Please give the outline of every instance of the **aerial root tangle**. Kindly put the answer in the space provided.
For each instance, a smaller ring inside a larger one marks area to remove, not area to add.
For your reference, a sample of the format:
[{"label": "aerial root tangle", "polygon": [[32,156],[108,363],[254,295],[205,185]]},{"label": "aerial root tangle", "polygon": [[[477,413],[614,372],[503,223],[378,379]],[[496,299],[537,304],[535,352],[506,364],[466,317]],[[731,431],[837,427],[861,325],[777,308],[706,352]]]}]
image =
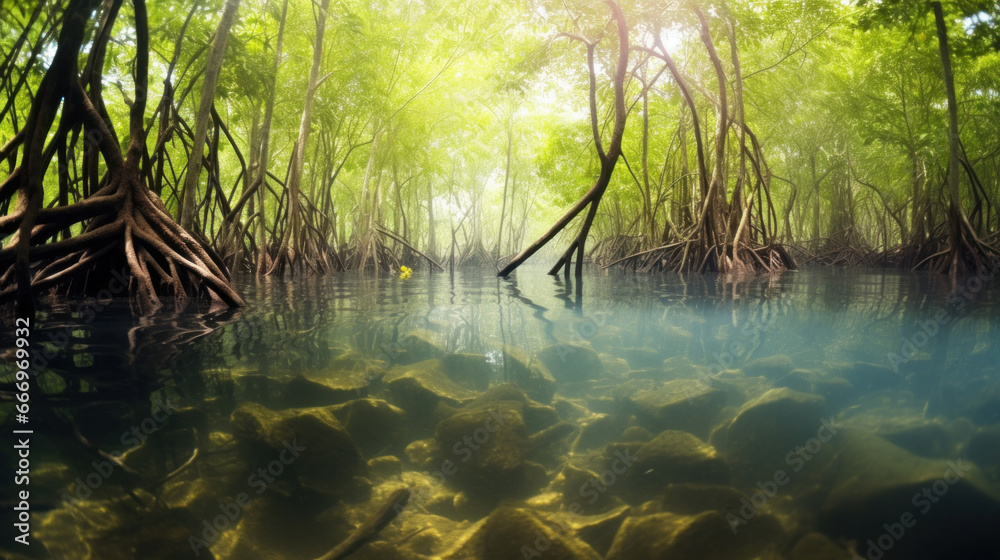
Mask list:
[{"label": "aerial root tangle", "polygon": [[[161,308],[161,296],[173,296],[181,303],[191,297],[203,297],[215,304],[242,306],[244,301],[229,283],[228,273],[209,247],[174,222],[160,199],[146,184],[147,175],[140,166],[146,152],[144,120],[148,74],[149,35],[144,1],[135,0],[134,9],[137,47],[135,99],[130,103],[129,143],[124,155],[97,88],[86,91],[78,73],[77,62],[83,39],[83,26],[64,24],[54,56],[34,99],[23,137],[21,163],[0,186],[0,203],[19,193],[18,209],[0,218],[0,236],[14,234],[0,253],[0,304],[15,300],[20,311],[34,313],[34,298],[45,290],[67,295],[114,295],[126,288],[143,314]],[[83,135],[85,156],[103,158],[107,170],[90,195],[77,202],[43,209],[43,179],[54,152],[65,153]],[[95,0],[73,0],[67,8],[65,21],[87,21],[96,4]],[[101,52],[100,45],[92,47],[91,53]],[[100,34],[96,40],[106,40],[107,34]]]},{"label": "aerial root tangle", "polygon": [[657,272],[696,273],[725,271],[731,273],[770,273],[797,269],[796,261],[783,245],[777,244],[754,246],[738,244],[734,252],[733,245],[728,245],[723,249],[719,246],[705,246],[698,238],[690,238],[673,242],[651,249],[634,253],[611,262],[602,267],[606,269],[616,265],[629,267],[638,272]]}]

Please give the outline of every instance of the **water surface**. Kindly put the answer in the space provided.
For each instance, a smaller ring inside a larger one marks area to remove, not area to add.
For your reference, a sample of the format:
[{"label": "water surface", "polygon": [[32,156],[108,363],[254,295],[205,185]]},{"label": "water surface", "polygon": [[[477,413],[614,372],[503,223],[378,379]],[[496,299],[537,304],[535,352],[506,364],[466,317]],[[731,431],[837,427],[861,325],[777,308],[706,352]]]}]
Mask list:
[{"label": "water surface", "polygon": [[[2,548],[15,557],[104,558],[314,558],[335,545],[398,487],[414,491],[406,513],[382,532],[381,539],[351,557],[449,558],[604,557],[732,558],[932,557],[957,549],[968,557],[998,557],[986,519],[1000,510],[1000,376],[997,371],[1000,292],[992,279],[974,280],[952,292],[941,278],[893,272],[810,270],[732,283],[713,276],[679,277],[590,270],[582,281],[552,277],[528,266],[506,281],[478,268],[444,275],[418,271],[409,279],[350,274],[285,282],[240,278],[249,307],[235,311],[184,310],[133,320],[126,301],[63,302],[38,317],[32,336],[39,374],[32,390],[32,555],[24,556],[8,523]],[[331,439],[292,417],[320,406],[355,457],[306,450],[286,463],[275,434],[251,433],[280,425],[288,437]],[[513,432],[478,430],[478,414],[516,415]],[[485,545],[483,534],[502,535],[509,552]],[[11,403],[3,404],[4,428],[14,429]],[[12,329],[4,330],[2,347],[13,347]],[[642,469],[616,462],[634,456]],[[6,445],[3,464],[17,461]],[[520,396],[496,391],[513,385]],[[841,429],[819,431],[825,421]],[[459,445],[467,431],[474,444]]]}]

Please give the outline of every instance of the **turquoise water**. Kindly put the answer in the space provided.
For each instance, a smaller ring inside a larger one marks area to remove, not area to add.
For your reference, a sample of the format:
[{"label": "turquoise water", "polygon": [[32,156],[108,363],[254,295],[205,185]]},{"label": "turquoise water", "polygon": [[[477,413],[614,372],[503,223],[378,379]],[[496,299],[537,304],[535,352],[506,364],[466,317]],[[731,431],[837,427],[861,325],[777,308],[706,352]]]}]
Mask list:
[{"label": "turquoise water", "polygon": [[[972,280],[953,293],[940,278],[892,272],[812,270],[731,283],[715,277],[642,276],[592,270],[580,282],[547,276],[542,269],[526,268],[507,281],[486,270],[459,270],[454,276],[416,271],[409,280],[351,274],[286,282],[240,280],[250,307],[237,311],[183,310],[132,321],[126,302],[64,302],[38,318],[31,335],[38,375],[31,391],[30,548],[15,543],[19,529],[5,522],[0,549],[13,558],[315,558],[332,549],[404,487],[411,495],[402,513],[350,558],[939,558],[1000,558],[993,528],[1000,517],[1000,381],[997,369],[1000,291],[991,278]],[[3,506],[13,520],[19,487],[4,480]],[[9,401],[2,407],[4,430],[17,429]],[[13,365],[3,378],[5,397],[13,394]],[[4,446],[3,465],[18,463],[11,446]],[[13,328],[6,328],[0,344],[13,349]]]}]

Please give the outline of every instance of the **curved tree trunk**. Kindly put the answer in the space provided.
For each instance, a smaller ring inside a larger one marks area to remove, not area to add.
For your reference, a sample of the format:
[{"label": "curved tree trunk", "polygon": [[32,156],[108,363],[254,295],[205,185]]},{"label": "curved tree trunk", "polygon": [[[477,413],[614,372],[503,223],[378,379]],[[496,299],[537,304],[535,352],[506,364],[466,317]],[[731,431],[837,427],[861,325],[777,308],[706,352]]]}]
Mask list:
[{"label": "curved tree trunk", "polygon": [[610,181],[617,161],[621,155],[621,147],[627,113],[625,102],[624,82],[627,71],[629,52],[628,30],[623,12],[615,0],[607,0],[616,22],[619,42],[618,60],[614,80],[614,106],[615,110],[614,125],[606,153],[602,147],[596,101],[596,75],[594,61],[594,49],[596,44],[580,37],[570,36],[587,44],[590,82],[590,107],[592,130],[601,165],[600,175],[589,191],[576,203],[542,236],[514,258],[497,275],[505,278],[526,260],[550,241],[585,208],[590,208],[581,230],[549,273],[554,275],[565,265],[567,274],[573,253],[577,252],[576,277],[581,276],[586,241],[601,199]]},{"label": "curved tree trunk", "polygon": [[286,267],[293,275],[299,266],[311,268],[314,272],[320,272],[323,268],[320,262],[320,254],[304,254],[309,251],[303,235],[303,210],[301,206],[301,186],[305,156],[309,139],[312,114],[316,91],[320,83],[319,71],[322,64],[325,25],[330,0],[322,0],[316,15],[316,34],[314,42],[313,57],[297,141],[293,152],[287,188],[289,198],[288,217],[284,235],[274,262],[267,274],[282,275]]},{"label": "curved tree trunk", "polygon": [[214,38],[204,73],[198,112],[196,116],[194,136],[184,184],[181,191],[178,210],[180,226],[188,230],[192,229],[197,208],[197,194],[204,150],[209,124],[212,120],[211,112],[218,80],[221,69],[230,30],[236,19],[240,0],[227,0]]},{"label": "curved tree trunk", "polygon": [[961,202],[959,187],[959,169],[962,164],[960,157],[957,96],[955,90],[947,28],[941,2],[931,2],[936,24],[945,87],[947,96],[949,160],[946,185],[949,204],[948,213],[948,232],[947,248],[918,263],[917,268],[926,262],[930,270],[947,274],[953,283],[957,283],[959,279],[984,270],[992,270],[994,265],[989,259],[1000,254],[997,250],[981,242],[969,221]]}]

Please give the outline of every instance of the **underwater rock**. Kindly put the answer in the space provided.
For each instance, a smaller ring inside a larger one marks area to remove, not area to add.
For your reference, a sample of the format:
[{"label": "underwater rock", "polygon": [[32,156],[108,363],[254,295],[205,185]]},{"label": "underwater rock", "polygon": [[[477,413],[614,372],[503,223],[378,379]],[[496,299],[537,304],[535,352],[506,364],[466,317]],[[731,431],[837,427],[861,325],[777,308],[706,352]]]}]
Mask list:
[{"label": "underwater rock", "polygon": [[282,470],[286,468],[293,472],[301,486],[325,493],[337,494],[352,488],[346,488],[354,483],[352,477],[363,476],[367,473],[367,466],[357,445],[329,408],[296,409],[276,412],[255,403],[245,403],[236,409],[230,417],[236,439],[250,451],[252,464],[260,463],[266,466],[273,462],[280,462]]},{"label": "underwater rock", "polygon": [[385,364],[385,360],[373,359],[367,355],[352,349],[347,349],[330,361],[326,369],[327,371],[346,372],[353,374],[363,374],[370,369],[381,369]]},{"label": "underwater rock", "polygon": [[750,520],[749,524],[734,534],[724,516],[720,512],[710,511],[694,516],[684,516],[667,513],[659,513],[628,518],[622,525],[607,555],[605,560],[671,560],[693,558],[700,560],[748,560],[756,558],[776,558],[785,537],[779,525],[772,517],[762,514]]},{"label": "underwater rock", "polygon": [[525,426],[529,435],[547,428],[560,421],[560,415],[553,406],[540,403],[532,399],[521,388],[508,383],[494,386],[467,403],[462,409],[451,409],[452,413],[462,410],[469,410],[505,406],[513,408],[520,412],[524,420]]},{"label": "underwater rock", "polygon": [[978,464],[984,471],[992,475],[994,479],[1000,478],[1000,425],[982,428],[970,438],[963,451],[964,456]]},{"label": "underwater rock", "polygon": [[611,381],[595,389],[594,394],[599,398],[609,398],[615,401],[623,401],[636,392],[643,390],[651,390],[656,389],[659,385],[658,381],[649,378],[643,379],[640,378],[632,379],[631,378],[623,382]]},{"label": "underwater rock", "polygon": [[590,416],[591,412],[584,406],[577,401],[561,398],[555,398],[552,403],[553,408],[557,411],[559,418],[569,421],[576,421]]},{"label": "underwater rock", "polygon": [[994,388],[992,392],[986,395],[971,414],[970,418],[976,425],[983,426],[995,424],[1000,424],[1000,388]]},{"label": "underwater rock", "polygon": [[943,558],[996,558],[1000,553],[1000,542],[996,538],[996,519],[1000,519],[1000,499],[988,486],[977,466],[968,460],[937,460],[918,457],[875,435],[856,429],[844,428],[836,441],[827,486],[831,488],[821,509],[818,527],[827,535],[852,539],[858,541],[858,553],[868,557],[918,559]]},{"label": "underwater rock", "polygon": [[850,560],[852,557],[848,552],[842,549],[827,537],[821,533],[812,532],[807,534],[799,540],[789,554],[789,560]]},{"label": "underwater rock", "polygon": [[[198,528],[194,536],[202,539],[213,536],[208,528],[222,528],[210,544],[211,551],[221,560],[263,560],[286,557],[294,551],[296,557],[309,558],[318,557],[347,537],[361,517],[342,501],[331,507],[288,498],[274,493],[266,493],[258,496],[251,490],[250,503],[240,508],[235,519],[226,523],[222,523],[227,517],[214,518],[220,513],[219,509]],[[173,549],[173,558],[180,558],[184,552],[193,557],[190,543],[186,547]],[[230,498],[230,504],[234,507],[239,503]]]},{"label": "underwater rock", "polygon": [[902,375],[883,365],[863,362],[828,364],[828,369],[832,374],[846,379],[855,387],[864,392],[870,392],[880,390],[896,388],[903,384],[905,380]]},{"label": "underwater rock", "polygon": [[618,328],[611,325],[606,324],[601,327],[601,331],[586,339],[597,352],[608,352],[614,348],[621,347],[624,343],[624,339]]},{"label": "underwater rock", "polygon": [[573,452],[580,452],[605,446],[615,440],[622,430],[619,419],[615,415],[605,414],[594,414],[586,418],[579,420],[580,431],[572,446]]},{"label": "underwater rock", "polygon": [[838,421],[844,425],[874,433],[919,456],[931,458],[952,458],[956,456],[958,442],[952,432],[951,426],[947,427],[938,420],[925,418],[922,409],[915,404],[886,399],[882,401],[868,402],[872,399],[861,399],[861,404],[843,412],[838,416]]},{"label": "underwater rock", "polygon": [[453,550],[443,555],[443,560],[505,560],[540,557],[553,560],[600,560],[601,556],[588,545],[572,535],[569,528],[544,519],[529,510],[502,506],[470,529],[466,537],[456,545]]},{"label": "underwater rock", "polygon": [[687,355],[694,338],[690,331],[678,326],[667,325],[663,327],[659,336],[660,352],[666,355]]},{"label": "underwater rock", "polygon": [[662,378],[667,380],[676,379],[689,379],[696,378],[707,372],[707,368],[695,365],[687,356],[671,356],[662,361],[660,369]]},{"label": "underwater rock", "polygon": [[663,360],[663,356],[655,350],[647,348],[614,348],[611,353],[622,357],[627,361],[632,369],[638,369],[659,368]]},{"label": "underwater rock", "polygon": [[730,512],[736,504],[742,504],[741,500],[747,498],[742,492],[730,486],[716,484],[694,483],[672,483],[667,485],[663,493],[662,506],[668,512],[683,515],[694,515],[707,511]]},{"label": "underwater rock", "polygon": [[679,483],[692,482],[725,484],[729,482],[729,469],[724,459],[720,457],[715,448],[687,432],[666,429],[650,441],[640,446],[634,456],[634,464],[627,466],[627,480],[634,489],[649,491],[659,491],[669,483]]},{"label": "underwater rock", "polygon": [[407,412],[409,420],[422,427],[433,425],[433,411],[441,404],[457,405],[472,399],[478,394],[458,385],[444,373],[440,360],[431,359],[408,365],[391,367],[382,380],[388,389],[390,401]]},{"label": "underwater rock", "polygon": [[[586,468],[568,463],[563,465],[559,471],[552,479],[545,491],[558,494],[562,497],[562,505],[566,508],[570,508],[575,503],[580,511],[592,514],[598,512],[604,512],[616,507],[620,507],[625,504],[612,492],[608,492],[608,486],[601,483],[601,475]],[[617,476],[610,472],[605,477],[605,482],[610,482],[610,476]]]},{"label": "underwater rock", "polygon": [[402,476],[403,466],[399,458],[391,455],[387,455],[374,458],[368,461],[368,470],[373,477],[380,478],[389,478]]},{"label": "underwater rock", "polygon": [[448,353],[441,358],[441,363],[445,373],[451,380],[468,389],[479,391],[484,391],[489,388],[494,375],[492,366],[485,355],[468,353]]},{"label": "underwater rock", "polygon": [[283,408],[296,408],[319,407],[339,404],[368,395],[370,383],[376,378],[367,378],[361,374],[352,374],[345,372],[336,376],[322,378],[299,375],[291,379],[279,393],[283,395],[281,402]]},{"label": "underwater rock", "polygon": [[601,370],[605,378],[623,378],[627,376],[631,370],[631,368],[627,361],[619,357],[604,353],[599,353],[599,357],[601,362]]},{"label": "underwater rock", "polygon": [[529,436],[528,447],[535,456],[544,456],[553,460],[560,461],[564,446],[563,444],[565,439],[577,431],[577,426],[568,422],[560,421],[549,427],[532,434]]},{"label": "underwater rock", "polygon": [[441,358],[445,353],[444,345],[437,334],[424,329],[414,329],[401,339],[392,359],[393,364],[407,365],[431,359]]},{"label": "underwater rock", "polygon": [[597,552],[602,555],[606,554],[623,522],[627,519],[632,509],[628,506],[621,506],[604,513],[592,515],[564,513],[559,517],[562,524],[568,526],[576,537],[588,544]]},{"label": "underwater rock", "polygon": [[947,429],[939,423],[933,422],[926,422],[921,424],[896,430],[885,431],[878,434],[887,440],[900,447],[920,456],[930,458],[943,458],[954,457],[956,445]]},{"label": "underwater rock", "polygon": [[772,379],[778,379],[790,373],[795,369],[795,365],[789,356],[781,354],[752,359],[744,365],[742,369],[747,376],[754,377],[762,376]]},{"label": "underwater rock", "polygon": [[771,480],[777,469],[788,469],[804,459],[795,455],[796,450],[808,445],[814,438],[820,452],[825,441],[835,436],[830,427],[831,423],[824,418],[825,402],[822,397],[785,388],[771,389],[755,401],[747,404],[730,423],[725,434],[723,449],[737,479],[745,483],[752,484],[759,480]]},{"label": "underwater rock", "polygon": [[436,458],[442,453],[435,439],[431,438],[430,439],[416,440],[407,445],[404,451],[406,458],[413,467],[420,470],[428,470],[436,467],[435,462]]},{"label": "underwater rock", "polygon": [[530,398],[541,403],[550,403],[555,393],[556,383],[551,373],[539,362],[531,360],[526,353],[515,347],[506,344],[502,349],[503,363],[503,370],[505,378],[524,390]]},{"label": "underwater rock", "polygon": [[646,442],[652,440],[655,436],[645,428],[641,426],[630,426],[621,433],[621,440],[627,442]]},{"label": "underwater rock", "polygon": [[[388,543],[397,549],[408,551],[428,557],[439,558],[441,553],[451,548],[454,543],[466,537],[471,524],[467,522],[457,522],[440,515],[423,513],[420,508],[410,504],[392,525],[399,524],[398,534],[403,536],[397,539],[390,539]],[[372,559],[377,560],[379,556]]]},{"label": "underwater rock", "polygon": [[508,496],[526,492],[536,481],[530,480],[525,454],[529,449],[529,440],[521,412],[507,404],[500,404],[494,407],[475,408],[461,411],[439,422],[435,431],[435,440],[441,452],[442,471],[448,478],[449,483],[476,496]]},{"label": "underwater rock", "polygon": [[[35,558],[57,558],[95,560],[134,560],[138,558],[153,560],[172,560],[185,555],[193,557],[188,539],[192,534],[193,524],[185,517],[189,512],[177,511],[175,515],[150,513],[146,509],[134,508],[130,511],[122,507],[121,500],[98,500],[90,499],[61,505],[49,510],[33,510],[36,503],[32,503],[30,546],[23,546],[17,543],[0,545],[0,557],[12,560]],[[201,559],[213,560],[217,558],[211,550],[201,549]],[[156,498],[142,491],[137,493],[141,499],[151,501]]]},{"label": "underwater rock", "polygon": [[707,437],[714,418],[726,405],[727,398],[723,391],[706,385],[696,380],[677,380],[666,382],[654,389],[636,391],[625,399],[626,409],[633,412],[644,426],[655,432],[670,429],[687,431],[699,436]]},{"label": "underwater rock", "polygon": [[601,373],[602,364],[599,355],[587,344],[555,344],[542,349],[537,356],[538,360],[548,369],[557,381],[582,381],[599,378]]},{"label": "underwater rock", "polygon": [[401,409],[379,399],[366,398],[353,400],[344,404],[331,407],[331,411],[343,425],[354,441],[366,455],[372,456],[386,450],[396,451],[401,450],[407,441],[408,431],[408,423],[406,413]]},{"label": "underwater rock", "polygon": [[812,393],[825,397],[828,410],[835,411],[847,404],[857,393],[855,387],[846,379],[828,373],[822,370],[806,369],[796,369],[774,382],[775,387],[783,387],[806,393]]},{"label": "underwater rock", "polygon": [[[281,408],[285,406],[282,400],[286,387],[293,377],[287,376],[275,376],[252,373],[234,373],[231,378],[220,382],[218,392],[235,408],[236,404],[249,401],[259,403],[276,408]],[[81,419],[77,422],[86,421],[86,419]]]}]

